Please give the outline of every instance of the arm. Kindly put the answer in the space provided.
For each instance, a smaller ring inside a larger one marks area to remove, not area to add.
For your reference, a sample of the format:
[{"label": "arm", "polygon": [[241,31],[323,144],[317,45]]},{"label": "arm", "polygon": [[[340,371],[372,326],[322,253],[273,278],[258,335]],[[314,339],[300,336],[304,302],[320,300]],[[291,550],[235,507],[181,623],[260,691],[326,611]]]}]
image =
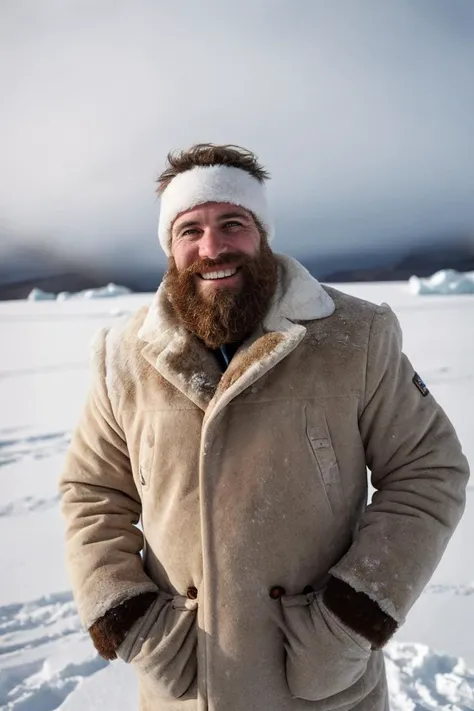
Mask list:
[{"label": "arm", "polygon": [[400,625],[432,576],[463,513],[465,502],[465,490],[469,476],[468,464],[451,423],[431,394],[423,395],[413,382],[414,369],[402,351],[402,336],[398,320],[387,305],[378,308],[374,318],[369,339],[365,397],[359,421],[360,430],[366,453],[367,464],[372,473],[372,483],[376,491],[362,518],[350,549],[331,571],[332,577],[325,595],[325,603],[347,624],[367,637],[376,648],[382,646]]},{"label": "arm", "polygon": [[[90,631],[99,651],[112,659],[110,646],[118,647],[128,627],[142,614],[158,592],[156,584],[148,577],[143,568],[140,552],[143,547],[143,536],[137,526],[141,512],[141,502],[133,479],[125,436],[112,411],[106,384],[106,331],[102,331],[97,340],[92,361],[92,381],[87,401],[67,454],[60,485],[62,500],[62,511],[66,524],[66,561],[75,599],[82,622]],[[143,598],[132,603],[128,602],[137,596]],[[110,633],[105,644],[103,637],[105,632]]]}]

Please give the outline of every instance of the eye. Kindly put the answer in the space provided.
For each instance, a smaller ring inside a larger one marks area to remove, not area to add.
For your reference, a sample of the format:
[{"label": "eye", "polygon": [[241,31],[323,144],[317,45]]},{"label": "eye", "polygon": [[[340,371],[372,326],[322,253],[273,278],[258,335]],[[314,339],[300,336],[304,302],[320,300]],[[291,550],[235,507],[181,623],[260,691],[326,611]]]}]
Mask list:
[{"label": "eye", "polygon": [[200,231],[196,228],[189,228],[183,231],[181,236],[193,236],[195,235]]},{"label": "eye", "polygon": [[238,227],[242,227],[242,223],[236,220],[231,220],[226,222],[225,222],[223,226],[225,228],[229,227],[233,227],[237,226]]}]

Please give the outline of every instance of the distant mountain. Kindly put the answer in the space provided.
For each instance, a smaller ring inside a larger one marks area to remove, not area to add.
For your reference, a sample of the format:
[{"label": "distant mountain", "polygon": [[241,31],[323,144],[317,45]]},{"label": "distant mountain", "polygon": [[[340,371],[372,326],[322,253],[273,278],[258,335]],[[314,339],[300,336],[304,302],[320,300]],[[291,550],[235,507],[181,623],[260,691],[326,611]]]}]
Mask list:
[{"label": "distant mountain", "polygon": [[111,259],[110,264],[88,262],[67,258],[64,254],[50,250],[46,247],[24,247],[20,249],[14,249],[0,256],[0,300],[25,299],[34,287],[56,294],[62,291],[79,291],[96,288],[113,282],[127,286],[134,291],[155,291],[163,275],[155,270],[145,273],[116,264]]},{"label": "distant mountain", "polygon": [[417,248],[405,255],[388,257],[385,263],[374,266],[366,267],[358,265],[350,268],[337,270],[322,271],[317,262],[313,262],[306,268],[323,282],[339,283],[344,282],[406,281],[413,275],[421,277],[427,277],[443,269],[453,269],[460,272],[474,271],[474,240],[466,239],[447,245],[432,244]]}]

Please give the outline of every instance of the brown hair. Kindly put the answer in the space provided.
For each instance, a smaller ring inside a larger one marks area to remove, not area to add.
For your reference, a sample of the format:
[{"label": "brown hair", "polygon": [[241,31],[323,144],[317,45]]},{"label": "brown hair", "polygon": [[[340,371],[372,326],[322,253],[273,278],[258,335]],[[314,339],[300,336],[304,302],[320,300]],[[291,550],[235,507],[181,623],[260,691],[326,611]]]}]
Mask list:
[{"label": "brown hair", "polygon": [[239,168],[246,171],[253,177],[262,183],[270,177],[269,172],[259,163],[255,154],[248,150],[232,144],[222,145],[215,145],[210,143],[194,144],[188,149],[169,153],[167,157],[168,164],[157,180],[157,192],[160,196],[172,180],[177,175],[198,166],[200,167],[218,165],[224,165]]}]

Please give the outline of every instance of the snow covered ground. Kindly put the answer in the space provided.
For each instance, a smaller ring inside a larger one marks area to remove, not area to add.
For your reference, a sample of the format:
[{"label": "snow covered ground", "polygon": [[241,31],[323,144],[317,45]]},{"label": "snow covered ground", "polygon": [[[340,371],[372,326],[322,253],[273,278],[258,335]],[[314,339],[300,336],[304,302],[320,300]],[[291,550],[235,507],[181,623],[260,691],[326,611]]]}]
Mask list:
[{"label": "snow covered ground", "polygon": [[[150,294],[115,297],[113,307],[104,300],[89,300],[0,302],[0,535],[0,708],[9,711],[95,711],[132,711],[137,708],[136,682],[129,667],[118,661],[108,665],[96,655],[86,634],[80,629],[63,563],[63,527],[59,511],[57,480],[69,439],[85,394],[88,378],[88,344],[94,332],[150,301]],[[469,490],[466,514],[438,570],[404,626],[386,652],[393,711],[450,710],[474,710],[474,667],[474,481]],[[452,418],[470,461],[474,465],[474,296],[432,296],[427,300],[411,294],[407,284],[341,284],[342,290],[373,301],[390,303],[399,316],[405,333],[405,348],[420,374]]]}]

